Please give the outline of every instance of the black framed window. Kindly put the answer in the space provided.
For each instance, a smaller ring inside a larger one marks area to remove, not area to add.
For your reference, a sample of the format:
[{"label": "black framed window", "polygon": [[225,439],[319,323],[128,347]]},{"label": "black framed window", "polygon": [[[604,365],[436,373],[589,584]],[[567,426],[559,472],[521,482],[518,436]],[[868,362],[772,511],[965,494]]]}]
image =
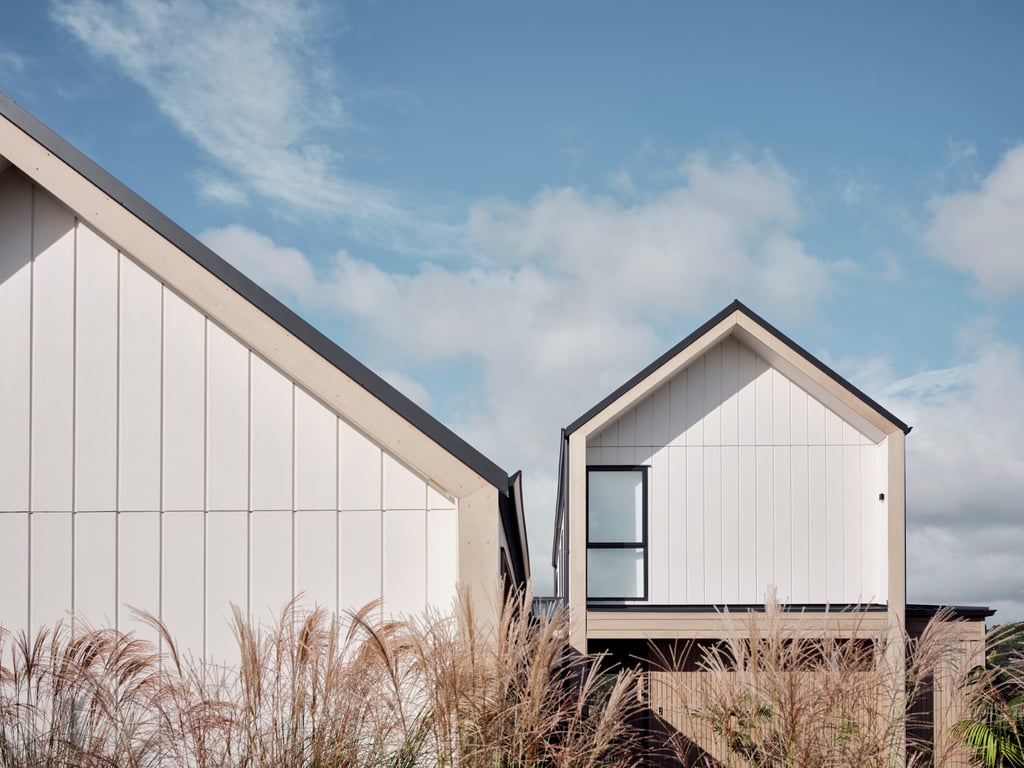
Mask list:
[{"label": "black framed window", "polygon": [[587,598],[594,600],[645,600],[647,596],[647,466],[590,466],[587,470]]}]

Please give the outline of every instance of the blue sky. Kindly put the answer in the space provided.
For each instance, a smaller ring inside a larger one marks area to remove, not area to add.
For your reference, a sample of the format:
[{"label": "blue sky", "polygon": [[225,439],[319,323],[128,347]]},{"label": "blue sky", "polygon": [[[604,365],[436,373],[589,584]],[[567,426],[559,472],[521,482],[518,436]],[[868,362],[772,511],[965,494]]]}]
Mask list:
[{"label": "blue sky", "polygon": [[191,0],[52,0],[7,8],[0,32],[0,88],[183,226],[194,233],[508,469],[524,468],[533,562],[540,581],[547,573],[559,429],[736,296],[916,427],[908,440],[909,599],[997,605],[1003,619],[1024,617],[1024,402],[1024,193],[1023,6],[1015,3],[796,4],[410,3],[255,0],[202,3]]}]

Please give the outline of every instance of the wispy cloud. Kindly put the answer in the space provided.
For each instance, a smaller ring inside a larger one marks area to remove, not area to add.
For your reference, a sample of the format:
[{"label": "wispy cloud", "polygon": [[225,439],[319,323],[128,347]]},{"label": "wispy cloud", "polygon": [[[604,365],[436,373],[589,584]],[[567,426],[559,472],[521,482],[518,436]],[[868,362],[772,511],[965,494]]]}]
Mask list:
[{"label": "wispy cloud", "polygon": [[974,188],[932,198],[928,204],[930,219],[924,236],[926,245],[935,256],[956,268],[971,274],[987,294],[1003,298],[1024,293],[1024,144],[1019,144],[1006,153],[995,168]]},{"label": "wispy cloud", "polygon": [[311,0],[174,0],[58,0],[51,9],[54,20],[74,35],[93,55],[110,60],[118,69],[147,90],[165,115],[219,165],[220,173],[203,175],[202,194],[238,205],[251,194],[287,215],[313,215],[347,220],[357,235],[400,249],[406,241],[445,237],[450,233],[416,220],[387,191],[349,179],[343,171],[342,158],[333,148],[348,119],[327,59],[327,33],[344,22],[331,7]]},{"label": "wispy cloud", "polygon": [[13,51],[7,50],[0,50],[0,74],[13,75],[18,75],[25,71],[28,61],[26,57]]}]

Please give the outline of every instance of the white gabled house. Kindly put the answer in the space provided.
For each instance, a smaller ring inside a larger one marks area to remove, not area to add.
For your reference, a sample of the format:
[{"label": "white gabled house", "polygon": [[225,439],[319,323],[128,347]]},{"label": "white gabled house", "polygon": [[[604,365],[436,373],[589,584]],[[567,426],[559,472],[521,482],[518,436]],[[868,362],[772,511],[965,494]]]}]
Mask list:
[{"label": "white gabled house", "polygon": [[[918,632],[937,606],[907,606],[905,580],[905,439],[910,427],[736,300],[563,430],[552,559],[557,595],[569,608],[571,644],[582,652],[608,652],[625,660],[650,657],[657,645],[682,640],[713,641],[723,636],[723,611],[761,610],[771,589],[799,631],[821,632],[827,615],[830,635],[882,639],[905,628]],[[961,607],[965,657],[975,659],[983,643],[986,608]],[[671,693],[651,674],[652,706],[670,707]],[[950,691],[936,691],[936,721],[949,720]],[[889,642],[887,652],[902,654],[902,642]]]},{"label": "white gabled house", "polygon": [[0,557],[4,582],[0,594],[0,627],[33,630],[74,613],[92,623],[136,630],[126,606],[147,609],[164,619],[192,651],[223,657],[233,645],[228,619],[230,602],[258,618],[269,617],[295,594],[338,611],[381,598],[387,615],[450,606],[459,584],[467,586],[479,616],[493,615],[499,576],[523,584],[529,576],[520,482],[488,459],[4,96],[0,94]]}]

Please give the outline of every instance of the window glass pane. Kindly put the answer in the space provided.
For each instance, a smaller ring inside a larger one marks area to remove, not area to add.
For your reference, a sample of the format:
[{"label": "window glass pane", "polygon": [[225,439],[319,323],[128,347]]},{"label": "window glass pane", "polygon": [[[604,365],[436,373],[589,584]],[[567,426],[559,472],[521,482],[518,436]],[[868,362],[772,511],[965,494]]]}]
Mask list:
[{"label": "window glass pane", "polygon": [[597,543],[620,542],[641,542],[643,538],[642,530],[643,520],[643,470],[615,471],[593,471],[588,472],[589,482],[588,496],[589,514],[589,541]]},{"label": "window glass pane", "polygon": [[643,549],[588,549],[587,586],[588,598],[643,598],[645,561]]}]

